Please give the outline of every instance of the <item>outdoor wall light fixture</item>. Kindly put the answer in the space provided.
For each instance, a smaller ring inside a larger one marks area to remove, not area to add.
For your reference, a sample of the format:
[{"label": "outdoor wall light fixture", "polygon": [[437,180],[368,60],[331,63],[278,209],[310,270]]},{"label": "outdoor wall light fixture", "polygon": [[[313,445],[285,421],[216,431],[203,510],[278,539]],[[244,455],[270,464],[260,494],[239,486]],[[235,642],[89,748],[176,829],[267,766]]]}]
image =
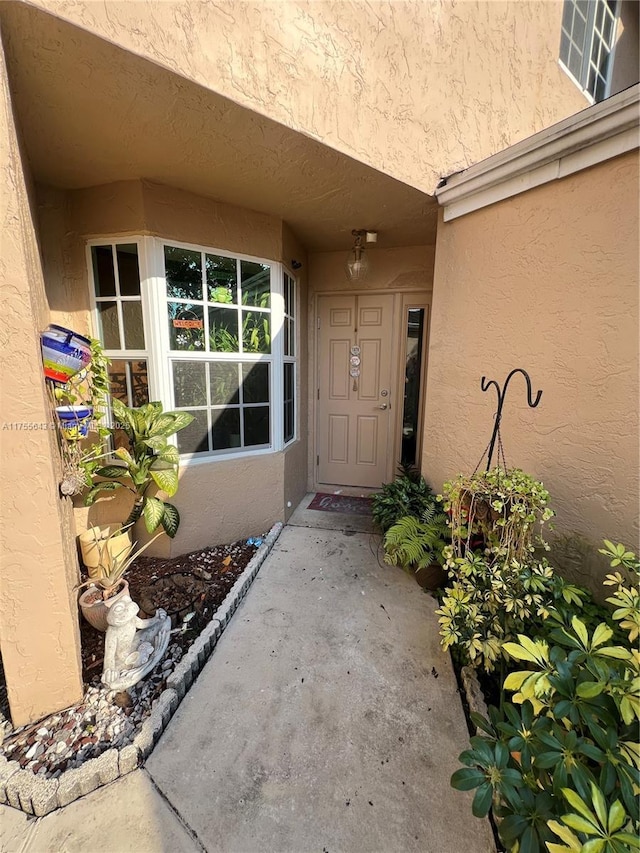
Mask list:
[{"label": "outdoor wall light fixture", "polygon": [[377,242],[377,232],[353,229],[352,232],[354,239],[354,244],[348,255],[346,262],[345,269],[347,277],[350,281],[357,281],[365,278],[369,268],[369,264],[367,254],[363,244],[363,238],[366,238],[366,243],[373,243]]}]

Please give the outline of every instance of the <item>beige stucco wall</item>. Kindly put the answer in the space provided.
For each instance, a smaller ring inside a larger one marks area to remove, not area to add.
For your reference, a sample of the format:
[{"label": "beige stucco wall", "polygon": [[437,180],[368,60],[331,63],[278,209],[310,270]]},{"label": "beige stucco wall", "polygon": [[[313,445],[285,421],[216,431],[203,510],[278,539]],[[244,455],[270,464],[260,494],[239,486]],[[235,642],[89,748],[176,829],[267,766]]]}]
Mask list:
[{"label": "beige stucco wall", "polygon": [[18,726],[37,719],[45,713],[65,707],[80,699],[82,692],[77,608],[73,588],[78,576],[71,534],[71,516],[68,504],[60,499],[58,488],[58,456],[43,379],[38,332],[48,325],[48,313],[35,224],[30,202],[30,176],[22,162],[18,135],[14,122],[3,56],[0,48],[0,131],[2,215],[0,270],[2,285],[2,352],[3,374],[0,397],[2,415],[0,481],[2,520],[0,527],[0,643],[13,724]]},{"label": "beige stucco wall", "polygon": [[330,252],[314,253],[310,255],[310,292],[314,294],[325,292],[343,292],[353,290],[387,290],[394,291],[431,289],[432,283],[435,246],[408,246],[397,248],[376,248],[365,243],[365,249],[370,262],[366,280],[356,286],[347,279],[345,268],[348,252]]},{"label": "beige stucco wall", "polygon": [[562,1],[512,0],[508,2],[452,2],[448,0],[364,3],[359,0],[266,0],[260,3],[239,3],[234,0],[212,3],[110,1],[105,4],[84,0],[33,0],[37,6],[263,114],[428,192],[433,192],[440,177],[478,161],[504,147],[585,107],[585,99],[557,64]]},{"label": "beige stucco wall", "polygon": [[593,554],[603,536],[638,548],[638,376],[638,151],[633,152],[438,226],[426,408],[423,474],[436,487],[455,473],[473,471],[489,440],[496,403],[495,392],[481,393],[480,380],[483,374],[502,383],[511,369],[519,366],[529,371],[534,387],[544,392],[538,409],[527,409],[524,379],[516,377],[509,388],[502,429],[507,462],[542,479],[553,497],[564,565],[582,579],[599,574],[604,566]]}]

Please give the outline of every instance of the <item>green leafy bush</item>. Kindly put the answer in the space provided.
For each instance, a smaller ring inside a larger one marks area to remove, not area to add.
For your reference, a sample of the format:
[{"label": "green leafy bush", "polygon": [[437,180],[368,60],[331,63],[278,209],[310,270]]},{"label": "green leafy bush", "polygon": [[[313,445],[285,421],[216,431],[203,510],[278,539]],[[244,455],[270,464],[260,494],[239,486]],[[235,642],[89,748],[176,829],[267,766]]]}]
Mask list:
[{"label": "green leafy bush", "polygon": [[413,516],[422,520],[425,514],[432,513],[437,504],[437,500],[432,490],[418,471],[410,466],[401,466],[399,475],[392,483],[384,484],[381,491],[372,495],[372,512],[374,523],[384,533],[404,516]]},{"label": "green leafy bush", "polygon": [[605,583],[617,589],[607,600],[616,608],[612,615],[617,631],[603,620],[591,632],[577,614],[570,619],[570,627],[561,626],[566,619],[560,614],[544,623],[549,632],[533,639],[521,633],[517,642],[503,643],[503,649],[512,660],[527,667],[508,674],[503,687],[514,694],[511,704],[505,704],[502,711],[490,709],[489,721],[475,714],[472,719],[484,733],[471,739],[471,748],[462,753],[459,760],[466,766],[452,775],[451,785],[460,790],[475,790],[472,813],[483,818],[492,806],[499,819],[499,835],[509,851],[521,853],[573,851],[620,853],[640,849],[637,794],[640,789],[640,745],[637,738],[640,715],[640,655],[635,645],[640,619],[639,563],[633,553],[607,542],[606,553],[635,576],[632,584],[618,573],[607,576]]},{"label": "green leafy bush", "polygon": [[440,609],[436,611],[439,617],[441,643],[444,649],[455,647],[462,661],[490,672],[507,657],[502,650],[504,643],[513,639],[529,625],[538,624],[559,606],[562,613],[567,604],[579,609],[589,597],[588,592],[561,579],[545,559],[523,563],[493,563],[483,554],[468,552],[466,556],[447,563],[451,583],[444,591]]},{"label": "green leafy bush", "polygon": [[179,454],[177,447],[168,443],[167,438],[189,425],[195,419],[187,412],[163,412],[162,404],[158,402],[149,403],[139,408],[129,408],[115,398],[111,400],[114,418],[129,440],[129,448],[119,448],[114,452],[119,461],[99,468],[94,473],[100,479],[89,492],[85,500],[85,505],[91,505],[102,492],[126,488],[134,494],[134,504],[124,526],[132,525],[143,516],[148,533],[155,531],[160,525],[171,538],[175,537],[180,521],[178,510],[174,505],[147,493],[153,484],[171,497],[178,491],[178,478]]},{"label": "green leafy bush", "polygon": [[581,607],[589,593],[561,580],[546,560],[535,556],[536,528],[554,515],[548,505],[549,495],[542,484],[518,469],[496,468],[467,477],[460,476],[444,486],[444,506],[451,519],[451,546],[443,550],[450,582],[443,594],[439,616],[441,641],[444,649],[454,648],[462,661],[489,672],[499,665],[502,671],[505,657],[501,648],[528,624],[547,617],[550,608],[565,603]]}]

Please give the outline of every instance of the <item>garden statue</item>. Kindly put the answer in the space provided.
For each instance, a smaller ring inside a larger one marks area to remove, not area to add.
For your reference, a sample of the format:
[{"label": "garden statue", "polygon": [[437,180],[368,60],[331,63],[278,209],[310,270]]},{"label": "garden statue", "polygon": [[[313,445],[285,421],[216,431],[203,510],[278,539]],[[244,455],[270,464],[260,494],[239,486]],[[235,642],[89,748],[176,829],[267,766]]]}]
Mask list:
[{"label": "garden statue", "polygon": [[143,620],[137,617],[138,605],[126,594],[110,607],[107,618],[108,626],[105,638],[105,651],[102,681],[105,686],[113,690],[124,690],[132,686],[154,668],[164,655],[170,638],[171,621],[166,612],[159,607],[154,618]]}]

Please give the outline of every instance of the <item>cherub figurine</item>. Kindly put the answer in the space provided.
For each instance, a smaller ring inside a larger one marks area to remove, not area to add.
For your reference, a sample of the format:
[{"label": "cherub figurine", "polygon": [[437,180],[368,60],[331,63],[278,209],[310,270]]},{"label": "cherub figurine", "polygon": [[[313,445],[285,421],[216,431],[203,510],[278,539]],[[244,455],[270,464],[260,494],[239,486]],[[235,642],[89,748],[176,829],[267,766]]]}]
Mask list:
[{"label": "cherub figurine", "polygon": [[138,606],[128,595],[124,595],[110,607],[107,618],[108,626],[105,638],[105,650],[102,683],[112,690],[123,690],[134,685],[156,665],[165,653],[169,641],[171,622],[165,611],[158,607],[155,617],[145,620],[138,618]]}]

